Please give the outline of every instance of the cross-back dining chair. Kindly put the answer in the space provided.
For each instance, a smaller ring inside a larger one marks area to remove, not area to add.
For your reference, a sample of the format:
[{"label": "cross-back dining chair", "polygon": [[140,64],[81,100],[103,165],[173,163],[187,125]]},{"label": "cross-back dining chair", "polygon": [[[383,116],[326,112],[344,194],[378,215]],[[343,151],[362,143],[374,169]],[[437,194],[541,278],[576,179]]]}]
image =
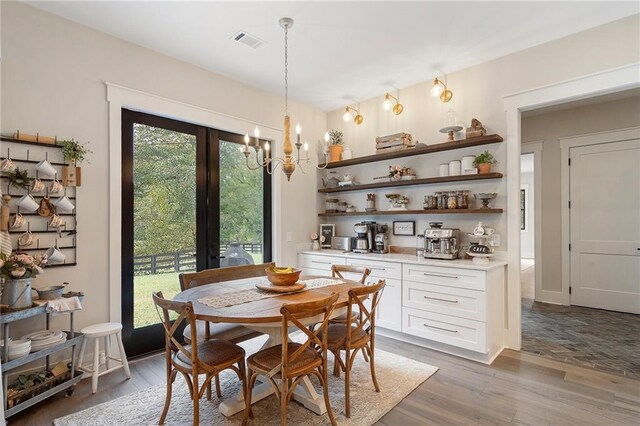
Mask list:
[{"label": "cross-back dining chair", "polygon": [[[339,376],[339,370],[345,371],[345,416],[350,418],[350,373],[357,354],[361,351],[365,360],[369,362],[372,379],[376,392],[381,392],[376,378],[374,358],[375,352],[375,320],[376,310],[385,286],[385,281],[381,280],[377,283],[362,287],[355,287],[349,290],[349,304],[347,308],[347,318],[352,314],[355,306],[359,311],[358,319],[355,323],[333,324],[328,325],[328,333],[327,342],[328,350],[335,356],[334,367],[334,375]],[[371,297],[371,307],[367,308],[363,301]],[[345,352],[345,358],[343,362],[340,354],[341,350]]]},{"label": "cross-back dining chair", "polygon": [[[313,375],[318,378],[323,388],[323,393],[327,411],[331,424],[335,426],[336,422],[330,404],[328,393],[327,350],[327,330],[329,318],[339,295],[335,293],[328,297],[313,301],[283,305],[280,311],[282,315],[282,339],[283,343],[260,351],[250,356],[247,360],[249,382],[243,424],[251,418],[251,392],[258,376],[265,376],[275,389],[281,403],[281,425],[285,426],[287,421],[287,406],[293,396],[296,387],[304,377]],[[288,335],[291,331],[290,327],[301,331],[307,339],[302,343],[289,342]],[[322,317],[322,323],[315,331],[309,330],[303,321],[316,317]]]},{"label": "cross-back dining chair", "polygon": [[[231,369],[237,374],[242,384],[243,395],[247,396],[247,388],[244,349],[234,343],[220,339],[213,339],[199,342],[197,333],[193,332],[190,340],[191,344],[185,345],[178,338],[179,331],[182,324],[186,323],[191,325],[191,330],[196,330],[193,307],[191,302],[180,302],[164,299],[162,292],[153,292],[152,297],[157,310],[162,312],[161,318],[165,334],[165,354],[167,389],[165,402],[159,424],[163,424],[167,415],[171,400],[173,383],[178,373],[183,375],[187,383],[193,404],[193,417],[194,425],[199,425],[199,401],[207,391],[207,400],[211,400],[211,380],[224,370]],[[173,323],[170,318],[171,311],[179,315]],[[199,387],[199,375],[205,375],[204,383]]]},{"label": "cross-back dining chair", "polygon": [[[366,285],[366,280],[372,271],[369,268],[356,266],[344,265],[332,265],[332,277],[337,278],[346,279],[342,274],[348,273],[361,275],[359,282],[364,285]],[[329,324],[345,324],[348,318],[347,313],[341,315],[331,319]],[[351,318],[351,323],[357,320],[359,316],[358,310],[353,310]]]}]

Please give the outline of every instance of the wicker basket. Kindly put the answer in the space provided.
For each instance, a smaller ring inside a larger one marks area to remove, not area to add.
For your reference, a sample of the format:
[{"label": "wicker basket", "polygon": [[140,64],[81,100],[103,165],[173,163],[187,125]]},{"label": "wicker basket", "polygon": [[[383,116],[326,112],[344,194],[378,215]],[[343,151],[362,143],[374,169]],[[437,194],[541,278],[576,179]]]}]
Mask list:
[{"label": "wicker basket", "polygon": [[71,371],[67,371],[66,373],[56,377],[52,377],[39,384],[32,387],[7,396],[7,408],[11,408],[36,396],[70,379],[71,377]]}]

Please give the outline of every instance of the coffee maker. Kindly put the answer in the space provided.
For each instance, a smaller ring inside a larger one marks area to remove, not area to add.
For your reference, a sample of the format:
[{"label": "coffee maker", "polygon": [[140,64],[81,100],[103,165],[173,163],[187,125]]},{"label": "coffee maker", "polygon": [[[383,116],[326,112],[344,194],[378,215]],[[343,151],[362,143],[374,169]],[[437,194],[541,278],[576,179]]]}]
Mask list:
[{"label": "coffee maker", "polygon": [[370,253],[374,245],[374,234],[376,230],[376,222],[364,221],[354,225],[354,230],[358,236],[353,238],[352,243],[352,251],[356,253]]},{"label": "coffee maker", "polygon": [[436,223],[431,223],[431,228],[425,230],[424,237],[424,242],[425,246],[424,255],[425,258],[430,258],[452,260],[458,257],[459,230],[452,228],[442,228],[442,222],[438,222]]},{"label": "coffee maker", "polygon": [[388,253],[388,238],[387,233],[388,229],[388,225],[376,225],[376,233],[374,239],[373,253]]}]

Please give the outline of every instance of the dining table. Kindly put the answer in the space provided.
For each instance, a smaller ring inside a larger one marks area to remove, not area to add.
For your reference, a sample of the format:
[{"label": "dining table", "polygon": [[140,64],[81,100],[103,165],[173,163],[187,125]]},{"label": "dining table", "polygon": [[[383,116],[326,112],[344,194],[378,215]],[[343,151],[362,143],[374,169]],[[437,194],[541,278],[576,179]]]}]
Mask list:
[{"label": "dining table", "polygon": [[[196,320],[207,321],[214,323],[230,323],[244,326],[268,336],[268,338],[260,350],[277,345],[282,344],[282,315],[279,311],[284,304],[305,302],[323,298],[337,292],[339,296],[331,317],[338,316],[346,312],[348,301],[348,291],[352,288],[362,286],[360,282],[346,279],[322,276],[308,275],[300,277],[299,282],[311,283],[306,288],[296,292],[282,294],[278,293],[268,294],[255,289],[258,282],[266,283],[267,277],[257,277],[232,280],[197,286],[178,293],[173,300],[192,303]],[[320,415],[326,413],[326,407],[322,395],[317,393],[309,378],[305,377],[296,388],[293,398],[308,409]],[[221,402],[219,408],[222,414],[229,417],[245,409],[244,397],[240,389],[236,395]],[[252,395],[252,404],[276,392],[267,379],[255,386]],[[323,321],[321,317],[311,317],[300,321],[307,326]],[[316,288],[317,283],[323,284]]]}]

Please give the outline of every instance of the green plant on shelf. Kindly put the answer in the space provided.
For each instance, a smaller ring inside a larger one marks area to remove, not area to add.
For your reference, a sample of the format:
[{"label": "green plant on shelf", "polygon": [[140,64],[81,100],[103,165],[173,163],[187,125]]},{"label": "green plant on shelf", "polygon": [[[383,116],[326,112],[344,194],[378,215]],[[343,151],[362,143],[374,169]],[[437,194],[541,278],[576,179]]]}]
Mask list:
[{"label": "green plant on shelf", "polygon": [[329,131],[329,144],[332,145],[342,145],[343,143],[343,133],[339,131],[334,129],[334,130]]},{"label": "green plant on shelf", "polygon": [[61,142],[62,148],[62,153],[65,160],[66,161],[75,165],[85,160],[88,154],[92,154],[93,152],[85,146],[89,143],[81,144],[73,139],[69,140],[65,140]]},{"label": "green plant on shelf", "polygon": [[489,164],[493,165],[497,164],[497,162],[491,153],[487,150],[480,154],[475,157],[474,161],[474,165],[477,166],[480,164]]}]

